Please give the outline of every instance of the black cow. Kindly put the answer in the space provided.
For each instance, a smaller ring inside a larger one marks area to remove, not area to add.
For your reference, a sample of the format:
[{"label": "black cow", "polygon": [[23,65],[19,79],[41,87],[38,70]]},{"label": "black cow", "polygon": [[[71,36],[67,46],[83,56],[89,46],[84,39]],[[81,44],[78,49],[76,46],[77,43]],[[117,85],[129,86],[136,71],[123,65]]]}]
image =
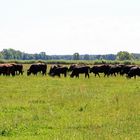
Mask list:
[{"label": "black cow", "polygon": [[14,66],[15,71],[16,75],[21,75],[19,74],[23,75],[23,65],[22,64],[18,64],[12,63],[14,64],[10,64]]},{"label": "black cow", "polygon": [[132,67],[129,71],[127,75],[127,79],[128,78],[134,77],[136,80],[136,76],[140,76],[140,67],[134,66],[136,67]]},{"label": "black cow", "polygon": [[86,66],[78,66],[74,67],[70,76],[72,79],[74,76],[79,78],[79,74],[85,74],[85,78],[88,76],[89,79],[89,75],[90,67]]},{"label": "black cow", "polygon": [[122,69],[123,65],[111,65],[108,72],[107,76],[108,76],[112,75],[110,76],[114,75],[116,77],[117,74],[120,74]]},{"label": "black cow", "polygon": [[74,68],[78,66],[77,64],[74,64],[70,65],[70,66],[68,70],[69,72],[73,71]]},{"label": "black cow", "polygon": [[43,74],[41,75],[46,75],[47,67],[47,65],[43,63],[35,63],[34,65],[33,63],[27,71],[27,74],[28,76],[32,74],[37,75],[38,72],[41,72]]},{"label": "black cow", "polygon": [[53,76],[57,76],[60,77],[62,73],[63,74],[65,78],[67,75],[68,69],[69,68],[65,66],[65,67],[58,65],[60,66],[56,65],[58,66],[54,66],[50,68],[49,75],[55,77]]},{"label": "black cow", "polygon": [[0,75],[3,74],[1,75],[11,76],[9,75],[15,76],[15,69],[13,65],[9,64],[0,64]]},{"label": "black cow", "polygon": [[131,68],[136,66],[134,65],[124,65],[121,70],[120,74],[122,77],[125,73],[127,75]]},{"label": "black cow", "polygon": [[96,77],[97,74],[100,78],[100,74],[98,73],[104,73],[104,77],[107,75],[110,68],[110,65],[106,64],[102,64],[104,65],[95,65],[90,69],[90,73],[94,73]]},{"label": "black cow", "polygon": [[5,64],[0,64],[0,75],[6,75],[7,72],[7,68]]}]

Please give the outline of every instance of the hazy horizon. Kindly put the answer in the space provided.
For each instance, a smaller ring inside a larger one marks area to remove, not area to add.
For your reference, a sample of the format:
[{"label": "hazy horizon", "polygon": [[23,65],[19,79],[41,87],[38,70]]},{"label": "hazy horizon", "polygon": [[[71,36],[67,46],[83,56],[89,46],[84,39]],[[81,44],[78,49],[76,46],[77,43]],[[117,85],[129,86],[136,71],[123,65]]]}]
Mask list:
[{"label": "hazy horizon", "polygon": [[132,1],[128,0],[121,0],[115,1],[109,0],[103,1],[105,0],[70,0],[72,1],[64,0],[50,0],[26,0],[22,1],[16,0],[6,0],[0,2],[0,50],[8,48],[13,48],[13,49],[28,53],[34,53],[45,52],[49,55],[53,55],[72,54],[76,52],[80,54],[115,54],[120,51],[127,51],[131,53],[140,53],[140,11],[139,4],[140,6],[140,1],[136,0]]}]

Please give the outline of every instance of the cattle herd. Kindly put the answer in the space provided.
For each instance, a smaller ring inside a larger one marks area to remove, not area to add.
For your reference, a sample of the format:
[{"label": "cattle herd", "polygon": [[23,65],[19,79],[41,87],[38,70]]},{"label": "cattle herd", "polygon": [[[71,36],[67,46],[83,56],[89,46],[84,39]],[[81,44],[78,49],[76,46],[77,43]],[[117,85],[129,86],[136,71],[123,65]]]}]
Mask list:
[{"label": "cattle herd", "polygon": [[[62,76],[60,75],[64,75],[64,77],[67,77],[68,73],[69,74],[71,78],[75,77],[79,78],[80,73],[85,75],[85,78],[91,76],[88,74],[92,73],[96,76],[100,77],[101,72],[104,76],[104,77],[115,76],[115,77],[118,75],[124,76],[124,75],[128,78],[134,77],[135,78],[137,77],[135,76],[140,76],[140,67],[136,65],[123,65],[125,64],[112,65],[108,64],[94,65],[91,67],[86,65],[82,65],[74,64],[67,67],[68,66],[55,65],[51,66],[49,71],[48,74],[49,75],[53,77],[57,76],[60,77]],[[23,65],[21,64],[12,63],[10,64],[0,64],[0,75],[10,76],[11,74],[12,76],[19,75],[23,75]],[[39,73],[43,74],[41,75],[46,75],[47,73],[47,64],[43,63],[34,63],[36,64],[31,64],[28,70],[27,71],[27,76],[31,75],[36,75]]]},{"label": "cattle herd", "polygon": [[10,75],[8,76],[12,75],[13,76],[21,74],[22,76],[23,72],[23,65],[22,64],[18,64],[12,63],[14,64],[0,64],[0,75],[6,75],[6,76]]}]

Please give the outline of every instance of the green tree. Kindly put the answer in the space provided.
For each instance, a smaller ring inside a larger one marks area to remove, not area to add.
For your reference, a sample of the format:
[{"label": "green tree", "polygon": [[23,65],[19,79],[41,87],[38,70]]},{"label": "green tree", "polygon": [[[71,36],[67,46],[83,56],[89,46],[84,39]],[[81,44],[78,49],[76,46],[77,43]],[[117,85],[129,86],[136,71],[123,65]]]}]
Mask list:
[{"label": "green tree", "polygon": [[73,60],[79,60],[79,53],[74,53],[73,56]]},{"label": "green tree", "polygon": [[0,53],[0,59],[3,59],[3,56],[1,52]]},{"label": "green tree", "polygon": [[14,55],[13,51],[15,50],[11,49],[3,49],[1,53],[2,53],[4,59],[13,59],[14,58],[13,53]]},{"label": "green tree", "polygon": [[133,57],[132,54],[128,53],[130,52],[125,51],[121,51],[117,53],[117,59],[122,61],[125,60],[132,60]]},{"label": "green tree", "polygon": [[90,60],[90,56],[87,54],[84,55],[84,60]]},{"label": "green tree", "polygon": [[44,52],[40,52],[39,55],[40,55],[40,59],[45,60],[46,58],[46,53]]}]

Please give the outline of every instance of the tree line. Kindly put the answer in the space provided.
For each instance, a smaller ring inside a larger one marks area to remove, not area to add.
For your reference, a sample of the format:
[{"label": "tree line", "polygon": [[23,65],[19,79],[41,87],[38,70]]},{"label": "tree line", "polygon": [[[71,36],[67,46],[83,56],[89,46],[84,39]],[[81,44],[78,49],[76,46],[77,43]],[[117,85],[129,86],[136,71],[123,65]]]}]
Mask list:
[{"label": "tree line", "polygon": [[19,51],[20,50],[16,50],[9,48],[11,49],[4,49],[1,51],[0,52],[0,59],[11,60],[140,60],[140,54],[138,53],[139,54],[130,53],[126,51],[121,51],[116,54],[99,55],[88,55],[90,54],[81,55],[77,52],[71,55],[48,55],[44,52],[43,52],[32,54],[27,53]]}]

